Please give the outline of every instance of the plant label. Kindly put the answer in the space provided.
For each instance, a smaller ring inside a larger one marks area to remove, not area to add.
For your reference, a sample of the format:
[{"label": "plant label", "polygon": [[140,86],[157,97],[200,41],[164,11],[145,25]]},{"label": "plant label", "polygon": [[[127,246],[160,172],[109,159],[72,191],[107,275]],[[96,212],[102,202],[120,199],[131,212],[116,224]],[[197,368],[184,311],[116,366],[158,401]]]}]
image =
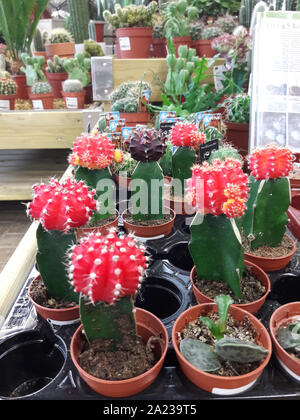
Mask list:
[{"label": "plant label", "polygon": [[201,164],[204,161],[208,160],[210,156],[213,151],[218,150],[219,146],[219,142],[218,139],[217,139],[206,142],[205,144],[200,144],[199,148],[200,160]]},{"label": "plant label", "polygon": [[36,110],[44,110],[43,104],[42,100],[32,100],[33,109]]},{"label": "plant label", "polygon": [[128,37],[121,37],[119,38],[119,42],[120,50],[123,51],[130,51],[131,49],[130,42],[130,38]]},{"label": "plant label", "polygon": [[218,91],[222,89],[223,87],[222,80],[226,79],[224,73],[226,72],[226,68],[225,65],[221,65],[219,66],[214,66],[213,69],[214,83],[216,91]]},{"label": "plant label", "polygon": [[73,97],[66,97],[66,105],[68,109],[77,109],[78,107],[78,102],[77,98]]},{"label": "plant label", "polygon": [[0,111],[9,111],[10,109],[10,101],[8,100],[0,100]]}]

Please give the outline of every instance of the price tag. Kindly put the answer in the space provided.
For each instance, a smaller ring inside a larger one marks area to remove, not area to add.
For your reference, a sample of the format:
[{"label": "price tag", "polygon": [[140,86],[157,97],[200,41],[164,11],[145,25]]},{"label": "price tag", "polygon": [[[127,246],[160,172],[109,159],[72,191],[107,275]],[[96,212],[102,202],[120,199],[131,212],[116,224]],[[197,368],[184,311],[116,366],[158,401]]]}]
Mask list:
[{"label": "price tag", "polygon": [[32,100],[33,109],[36,110],[44,110],[43,104],[42,100]]},{"label": "price tag", "polygon": [[199,148],[200,160],[201,164],[204,161],[208,160],[210,156],[213,151],[218,150],[219,146],[219,143],[217,139],[216,140],[212,140],[207,142],[203,144],[200,144]]},{"label": "price tag", "polygon": [[78,99],[75,97],[66,97],[66,105],[68,109],[77,109],[78,107]]},{"label": "price tag", "polygon": [[9,111],[10,109],[10,101],[8,100],[0,100],[0,110],[3,111]]},{"label": "price tag", "polygon": [[130,51],[131,49],[130,42],[130,38],[128,37],[121,37],[119,38],[119,42],[120,50],[123,51]]}]

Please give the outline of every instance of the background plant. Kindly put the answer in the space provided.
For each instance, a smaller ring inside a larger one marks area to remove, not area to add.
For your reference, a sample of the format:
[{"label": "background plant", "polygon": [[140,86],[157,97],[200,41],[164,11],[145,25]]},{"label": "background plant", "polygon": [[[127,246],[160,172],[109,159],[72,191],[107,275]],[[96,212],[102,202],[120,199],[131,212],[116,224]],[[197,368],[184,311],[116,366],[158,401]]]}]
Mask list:
[{"label": "background plant", "polygon": [[170,38],[179,37],[190,36],[190,25],[192,21],[194,21],[198,13],[198,9],[193,6],[189,6],[187,0],[181,0],[177,1],[170,1],[166,3],[162,4],[160,11],[163,19],[163,26],[164,34],[165,38]]},{"label": "background plant", "polygon": [[225,119],[230,122],[237,123],[241,123],[248,124],[250,117],[250,107],[251,99],[248,94],[242,93],[244,94],[238,94],[225,99],[221,106],[225,107]]},{"label": "background plant", "polygon": [[189,4],[195,6],[198,10],[199,16],[204,17],[216,17],[220,15],[225,15],[226,13],[230,14],[234,14],[238,12],[240,7],[240,2],[235,0],[226,0],[228,1],[220,0],[189,0]]},{"label": "background plant", "polygon": [[90,58],[85,58],[83,53],[79,53],[73,58],[64,59],[62,63],[65,70],[68,74],[68,78],[71,79],[80,80],[83,86],[84,87],[88,86],[91,82],[89,73],[91,66],[91,62]]},{"label": "background plant", "polygon": [[142,5],[133,5],[131,4],[123,7],[117,2],[114,7],[115,13],[111,13],[108,9],[103,12],[103,18],[109,25],[113,29],[131,27],[154,27],[154,18],[155,12],[157,8],[157,4],[154,0],[146,6]]}]

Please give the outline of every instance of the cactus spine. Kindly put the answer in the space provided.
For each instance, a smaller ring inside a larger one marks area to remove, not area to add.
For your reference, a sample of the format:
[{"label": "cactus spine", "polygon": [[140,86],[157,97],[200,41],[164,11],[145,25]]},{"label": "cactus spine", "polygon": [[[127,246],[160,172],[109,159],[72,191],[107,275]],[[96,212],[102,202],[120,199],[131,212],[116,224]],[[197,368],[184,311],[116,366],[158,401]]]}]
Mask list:
[{"label": "cactus spine", "polygon": [[89,11],[89,6],[87,0],[68,0],[68,3],[70,15],[70,24],[71,32],[73,36],[76,43],[82,43],[89,38],[88,26],[90,18]]}]

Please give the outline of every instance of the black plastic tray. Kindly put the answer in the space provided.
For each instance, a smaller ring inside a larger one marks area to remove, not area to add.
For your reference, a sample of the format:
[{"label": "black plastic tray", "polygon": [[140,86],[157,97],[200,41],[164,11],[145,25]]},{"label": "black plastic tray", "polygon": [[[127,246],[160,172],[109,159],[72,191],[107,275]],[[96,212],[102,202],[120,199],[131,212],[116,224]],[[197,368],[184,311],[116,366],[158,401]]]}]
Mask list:
[{"label": "black plastic tray", "polygon": [[[144,391],[131,397],[120,399],[135,401],[149,400],[164,401],[176,401],[230,399],[238,400],[259,399],[300,399],[300,384],[283,371],[273,355],[270,362],[253,388],[239,395],[227,397],[213,395],[196,387],[185,377],[180,368],[170,339],[169,347],[164,365],[156,381]],[[178,314],[190,306],[196,304],[189,279],[189,267],[191,262],[184,253],[184,247],[189,239],[189,230],[184,217],[177,216],[172,233],[166,238],[148,241],[146,245],[152,257],[152,261],[147,276],[155,279],[162,278],[176,286],[180,293],[174,292],[174,299],[179,301],[177,311],[171,316],[167,316],[162,320],[171,336],[172,327]],[[115,400],[98,394],[88,387],[80,377],[72,361],[68,350],[64,367],[50,385],[31,395],[24,396],[20,399],[59,400]],[[300,276],[300,246],[288,267],[278,272],[268,273],[271,280],[271,292],[262,308],[256,316],[269,330],[269,320],[273,311],[281,305],[290,301],[300,300]],[[22,324],[22,316],[27,316],[32,307],[27,297],[27,291],[32,278],[31,274],[27,279],[9,314],[9,322],[6,328],[15,328]],[[64,341],[68,349],[73,334],[79,323],[68,326],[51,326],[38,316],[35,329],[44,324],[51,329]],[[286,286],[282,286],[282,280],[296,284],[296,291],[289,295],[286,291]],[[176,264],[180,266],[175,267],[172,252],[174,246],[178,251]],[[181,250],[178,246],[182,246]]]}]

